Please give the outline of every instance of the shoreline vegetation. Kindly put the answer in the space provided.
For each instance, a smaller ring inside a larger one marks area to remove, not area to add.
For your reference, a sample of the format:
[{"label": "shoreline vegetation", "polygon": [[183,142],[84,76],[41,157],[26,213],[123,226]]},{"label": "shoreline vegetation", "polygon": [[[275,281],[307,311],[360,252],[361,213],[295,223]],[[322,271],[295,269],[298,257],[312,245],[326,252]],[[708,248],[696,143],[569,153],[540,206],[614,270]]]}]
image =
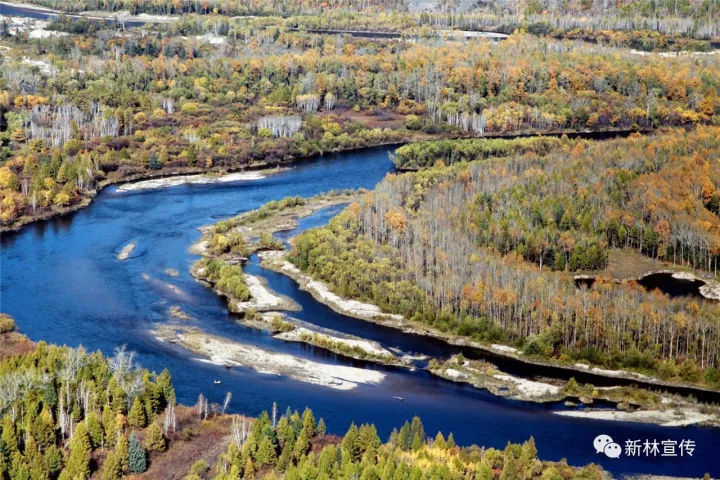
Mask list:
[{"label": "shoreline vegetation", "polygon": [[[140,478],[233,479],[256,478],[256,472],[264,472],[264,478],[299,478],[300,472],[331,472],[327,478],[340,478],[342,470],[355,472],[363,478],[379,478],[378,471],[391,467],[401,473],[403,479],[419,478],[425,470],[456,478],[466,471],[477,471],[490,476],[503,472],[568,477],[579,475],[586,479],[601,480],[607,476],[602,468],[593,464],[582,467],[568,466],[566,461],[550,462],[539,460],[532,437],[522,444],[508,444],[504,450],[474,446],[457,446],[452,434],[428,436],[418,416],[393,431],[386,442],[381,441],[374,425],[350,425],[344,437],[328,433],[324,419],[316,420],[313,410],[279,412],[273,402],[271,413],[263,412],[256,418],[229,412],[243,410],[228,392],[223,405],[212,403],[200,392],[195,406],[178,405],[170,372],[151,372],[134,363],[134,353],[119,347],[112,357],[78,348],[60,347],[40,342],[6,356],[6,350],[0,350],[0,383],[13,382],[19,386],[3,399],[2,411],[24,411],[29,417],[5,414],[0,427],[3,448],[11,450],[11,461],[0,455],[0,476],[11,478],[98,478],[116,480],[129,476]],[[11,317],[0,313],[0,345],[6,344],[8,337],[17,334]],[[41,376],[47,383],[17,382],[18,378],[36,378]],[[353,387],[342,377],[335,388]],[[369,379],[379,373],[357,369]],[[315,378],[321,377],[323,372],[313,371]]]},{"label": "shoreline vegetation", "polygon": [[[707,126],[690,133],[682,131],[597,143],[581,141],[559,142],[547,152],[516,152],[497,157],[480,155],[469,140],[451,143],[448,154],[418,172],[387,176],[374,190],[323,226],[296,236],[288,259],[315,280],[323,280],[333,292],[378,305],[387,312],[412,316],[415,324],[458,342],[505,343],[530,358],[551,358],[565,368],[580,364],[596,365],[601,372],[609,370],[635,370],[638,381],[644,381],[642,375],[655,377],[654,383],[714,393],[717,382],[717,303],[684,297],[672,298],[647,290],[633,282],[616,284],[603,276],[588,288],[576,287],[572,274],[601,269],[620,270],[609,262],[611,250],[678,264],[712,278],[718,257],[717,248],[697,245],[716,245],[717,202],[720,198],[711,182],[716,174],[706,159],[701,169],[681,167],[684,162],[693,163],[695,148],[716,148],[716,128]],[[446,141],[409,145],[413,158],[432,157]],[[666,159],[641,175],[648,158]],[[680,236],[681,225],[693,224],[691,236]],[[695,202],[692,212],[680,208],[680,201]],[[695,185],[704,195],[692,194]],[[641,192],[654,192],[647,199]],[[621,198],[625,207],[614,205]]]},{"label": "shoreline vegetation", "polygon": [[[711,407],[679,395],[662,394],[634,387],[595,387],[589,384],[579,387],[573,378],[568,382],[555,380],[535,381],[510,375],[502,372],[489,362],[453,358],[441,363],[431,358],[428,371],[447,380],[460,383],[468,383],[478,388],[485,389],[496,395],[524,401],[551,402],[570,401],[577,398],[579,403],[592,404],[594,400],[606,400],[617,404],[619,410],[603,410],[599,414],[586,409],[588,418],[594,417],[620,421],[633,421],[671,426],[698,423],[720,426],[720,411],[717,406]],[[521,352],[512,347],[494,344],[490,346],[433,331],[426,326],[415,325],[400,316],[382,313],[377,306],[342,298],[330,292],[328,286],[304,274],[285,258],[286,253],[282,251],[269,251],[261,253],[263,267],[285,275],[297,282],[301,289],[307,291],[319,302],[344,315],[398,329],[406,333],[431,336],[446,341],[449,345],[469,347],[521,361],[530,365],[560,367],[578,372],[589,372],[608,378],[619,378],[640,381],[660,388],[679,386],[701,390],[695,385],[666,383],[635,372],[612,371],[581,364],[569,366],[547,361],[541,362],[536,359],[523,358]],[[669,418],[661,413],[673,409],[676,418]],[[570,415],[582,416],[583,412]]]},{"label": "shoreline vegetation", "polygon": [[[227,166],[216,169],[210,169],[199,167],[176,167],[166,170],[150,170],[124,177],[108,178],[100,181],[95,188],[82,190],[77,192],[79,200],[67,206],[52,205],[50,209],[35,215],[24,215],[17,218],[10,224],[0,223],[0,233],[7,233],[19,231],[26,225],[59,217],[75,212],[89,206],[101,191],[110,186],[117,186],[117,192],[130,192],[147,189],[168,187],[192,183],[200,184],[258,180],[324,154],[343,153],[396,145],[411,145],[416,142],[431,141],[439,139],[451,141],[459,139],[487,141],[496,140],[504,141],[516,139],[551,139],[566,136],[570,138],[582,138],[626,136],[635,133],[652,133],[654,129],[622,128],[607,128],[594,130],[580,129],[544,130],[531,129],[489,134],[478,137],[454,133],[448,134],[424,134],[416,132],[406,131],[404,136],[385,141],[315,153],[311,155],[286,158],[279,161],[274,160],[270,162],[256,161],[247,165]],[[396,170],[401,171],[416,171],[418,168],[408,167],[396,162]]]},{"label": "shoreline vegetation", "polygon": [[266,288],[262,279],[242,272],[242,265],[250,255],[257,253],[262,258],[263,254],[282,247],[282,243],[271,236],[275,232],[291,230],[297,227],[299,219],[330,206],[348,203],[356,199],[360,192],[332,192],[307,199],[291,197],[264,205],[260,208],[220,222],[212,226],[199,227],[203,236],[188,249],[190,253],[203,256],[191,268],[191,274],[218,294],[226,298],[230,311],[241,315],[238,322],[251,327],[269,331],[277,338],[287,341],[306,343],[346,357],[387,365],[407,365],[410,361],[399,357],[369,340],[312,330],[309,325],[300,325],[285,317],[280,311],[292,311],[300,308],[295,302]]},{"label": "shoreline vegetation", "polygon": [[[112,9],[90,8],[87,3],[77,5],[71,2],[57,3],[40,0],[32,3],[2,2],[12,6],[55,13],[77,18],[134,22],[165,23],[180,20],[182,14],[236,19],[260,17],[283,17],[287,28],[327,34],[356,32],[365,35],[414,37],[419,38],[453,36],[458,34],[474,37],[480,35],[497,36],[511,34],[519,29],[537,36],[566,40],[574,40],[639,49],[643,51],[678,51],[682,50],[707,51],[720,42],[720,33],[711,21],[720,12],[703,4],[702,10],[691,16],[686,12],[698,9],[697,5],[691,7],[683,5],[679,11],[677,1],[674,9],[654,4],[650,5],[640,2],[633,8],[615,8],[609,12],[605,5],[599,10],[584,2],[575,2],[571,7],[573,20],[566,18],[568,5],[543,8],[540,3],[513,5],[503,11],[479,3],[474,8],[460,7],[452,20],[432,8],[414,7],[414,3],[391,2],[393,6],[371,3],[359,8],[352,4],[342,4],[343,14],[339,15],[306,5],[290,2],[282,8],[258,5],[228,6],[211,8],[186,5],[178,8],[177,4],[145,3],[141,2],[114,4]],[[378,22],[367,22],[366,13],[383,19]]]},{"label": "shoreline vegetation", "polygon": [[[2,22],[3,72],[17,72],[0,77],[0,228],[5,232],[41,218],[68,213],[88,204],[104,185],[177,173],[229,172],[277,166],[326,153],[433,139],[514,137],[526,135],[583,136],[593,138],[718,123],[717,55],[694,57],[637,56],[628,50],[599,45],[577,45],[534,34],[540,31],[520,28],[502,41],[503,55],[496,55],[497,44],[479,39],[425,38],[415,41],[351,37],[346,39],[308,32],[309,22],[342,22],[343,17],[327,11],[305,16],[301,5],[290,6],[279,16],[233,18],[218,12],[188,10],[167,4],[165,13],[187,13],[180,21],[139,29],[128,27],[118,36],[113,25],[62,16],[35,26],[35,20]],[[107,55],[102,39],[114,34],[118,43],[114,59]],[[148,14],[159,5],[133,4],[133,11]],[[408,21],[404,16],[382,16],[378,24]],[[365,17],[358,11],[344,18],[354,21]],[[430,24],[428,30],[447,26]],[[66,86],[60,96],[56,85]],[[251,48],[253,55],[239,54]],[[510,70],[514,75],[495,75]]]},{"label": "shoreline vegetation", "polygon": [[[283,274],[294,280],[302,290],[308,291],[315,299],[341,314],[399,329],[407,333],[433,336],[454,345],[475,348],[535,365],[559,366],[553,362],[545,362],[524,358],[518,350],[509,346],[493,344],[489,346],[432,331],[425,326],[415,326],[400,315],[383,313],[378,306],[340,297],[331,292],[327,285],[308,276],[286,259],[286,250],[261,249],[259,239],[265,234],[268,246],[267,234],[296,228],[298,219],[334,204],[347,203],[357,198],[358,194],[339,196],[335,194],[299,200],[291,197],[240,215],[212,226],[201,227],[203,235],[189,250],[194,253],[208,255],[220,244],[219,257],[236,265],[241,264],[250,254],[257,253],[261,267]],[[497,395],[525,401],[581,403],[587,405],[587,416],[600,415],[608,419],[658,423],[720,425],[720,413],[713,408],[677,395],[660,394],[633,387],[594,387],[588,384],[581,386],[573,379],[568,382],[550,379],[537,381],[510,375],[501,371],[493,363],[453,358],[441,362],[431,358],[427,370],[431,373],[450,381],[469,384]],[[276,338],[307,343],[347,357],[399,367],[412,367],[407,359],[387,355],[361,339],[357,342],[320,332],[309,330],[277,311],[260,313],[252,309],[246,309],[240,322],[251,327],[270,331]],[[590,372],[604,377],[639,380],[653,384],[658,387],[676,385],[663,383],[641,374],[608,370],[578,364],[570,368],[578,372]],[[258,239],[250,246],[236,247],[234,253],[218,235],[230,237],[235,234]],[[616,403],[618,410],[595,412],[589,407],[596,399]],[[674,413],[671,418],[658,412],[668,412],[672,409]],[[193,271],[205,260],[196,262]]]}]

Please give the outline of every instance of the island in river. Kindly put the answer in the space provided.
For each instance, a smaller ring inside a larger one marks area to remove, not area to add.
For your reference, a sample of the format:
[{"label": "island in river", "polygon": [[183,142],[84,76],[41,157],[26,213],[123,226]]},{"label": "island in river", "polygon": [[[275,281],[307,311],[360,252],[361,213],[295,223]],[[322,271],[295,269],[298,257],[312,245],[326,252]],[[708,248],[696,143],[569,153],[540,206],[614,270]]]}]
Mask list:
[{"label": "island in river", "polygon": [[[417,326],[400,315],[383,313],[378,306],[340,297],[333,293],[325,283],[311,278],[286,259],[286,251],[277,249],[279,242],[271,237],[275,232],[297,229],[298,219],[337,204],[346,204],[359,198],[362,192],[315,196],[307,199],[289,197],[211,226],[202,227],[203,236],[189,250],[204,257],[193,266],[193,275],[201,279],[206,278],[205,270],[211,262],[239,269],[249,255],[257,253],[261,266],[290,277],[318,301],[345,315],[399,329],[407,333],[436,336],[448,342],[485,350],[524,361],[522,353],[513,347],[498,345],[484,345]],[[606,410],[558,413],[579,417],[658,423],[667,426],[700,423],[720,425],[720,412],[714,407],[680,395],[659,394],[632,387],[612,387],[596,388],[591,385],[579,386],[573,378],[568,382],[554,380],[536,381],[507,374],[488,361],[469,361],[460,356],[445,360],[432,358],[423,368],[450,381],[466,382],[496,394],[519,400],[548,402],[577,401],[589,405],[596,401],[608,401],[618,406],[615,412]],[[270,330],[280,339],[299,341],[324,348],[338,354],[389,365],[403,365],[399,358],[366,339],[344,339],[310,331],[294,322],[291,317],[282,318],[281,312],[261,316],[263,321],[259,322],[252,298],[241,303],[225,290],[217,288],[217,279],[214,287],[220,295],[227,296],[231,311],[242,314],[241,323]],[[631,372],[612,371],[592,368],[597,375],[612,378],[633,378],[655,388],[664,385],[659,380]],[[203,341],[191,346],[186,342],[180,341],[185,347],[212,358],[214,352],[202,349]],[[590,370],[590,366],[579,364],[573,368],[578,372]],[[256,277],[243,273],[246,283],[257,281]],[[409,368],[418,368],[415,363],[406,358],[404,364]],[[247,305],[249,309],[240,309],[237,305]]]}]

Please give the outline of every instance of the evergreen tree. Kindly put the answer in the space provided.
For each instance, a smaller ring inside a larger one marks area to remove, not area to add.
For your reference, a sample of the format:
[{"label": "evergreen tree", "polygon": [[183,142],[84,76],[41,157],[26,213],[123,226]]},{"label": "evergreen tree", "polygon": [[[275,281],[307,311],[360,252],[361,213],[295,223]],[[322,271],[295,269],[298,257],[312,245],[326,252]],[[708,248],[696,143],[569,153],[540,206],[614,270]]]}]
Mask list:
[{"label": "evergreen tree", "polygon": [[255,470],[252,462],[249,458],[245,465],[245,466],[243,474],[243,479],[248,480],[254,480],[255,478]]},{"label": "evergreen tree", "polygon": [[445,439],[441,432],[438,432],[433,443],[433,447],[441,449],[445,449],[447,447]]},{"label": "evergreen tree", "polygon": [[56,435],[54,425],[51,414],[46,406],[44,407],[40,414],[34,418],[31,428],[32,435],[38,443],[38,447],[43,451],[44,451],[56,442]]},{"label": "evergreen tree", "polygon": [[410,436],[414,442],[414,437],[417,435],[421,443],[425,441],[426,436],[422,422],[418,416],[412,418]]},{"label": "evergreen tree", "polygon": [[44,406],[50,408],[52,411],[57,405],[58,398],[57,395],[57,388],[55,384],[55,380],[52,379],[46,383],[43,389],[43,402]]},{"label": "evergreen tree", "polygon": [[347,432],[342,442],[342,446],[349,454],[352,460],[355,461],[359,460],[362,452],[362,447],[359,443],[359,432],[357,427],[353,422]]},{"label": "evergreen tree", "polygon": [[323,418],[321,418],[317,426],[316,436],[322,437],[325,436],[326,432],[326,425]]},{"label": "evergreen tree", "polygon": [[145,446],[148,451],[155,451],[160,452],[164,451],[166,447],[166,443],[161,427],[154,421],[148,428],[146,432],[145,441]]},{"label": "evergreen tree", "polygon": [[300,433],[296,441],[294,446],[293,453],[295,459],[299,459],[306,454],[310,447],[307,431],[303,428]]},{"label": "evergreen tree", "polygon": [[277,460],[277,456],[275,448],[272,443],[269,437],[263,436],[258,446],[258,449],[255,457],[258,465],[274,464]]},{"label": "evergreen tree", "polygon": [[128,466],[130,471],[134,473],[141,473],[145,472],[147,467],[146,460],[146,455],[140,444],[134,431],[132,432],[130,437],[128,455]]},{"label": "evergreen tree", "polygon": [[49,472],[53,477],[61,471],[63,459],[60,450],[54,445],[52,445],[46,449],[44,456],[44,460],[46,465]]},{"label": "evergreen tree", "polygon": [[420,449],[421,448],[423,444],[418,435],[419,434],[415,434],[411,445],[411,449],[416,451]]},{"label": "evergreen tree", "polygon": [[119,480],[122,476],[122,465],[115,452],[111,450],[108,454],[103,464],[101,475],[101,480]]},{"label": "evergreen tree", "polygon": [[118,435],[116,426],[116,422],[115,413],[109,405],[105,405],[103,409],[102,415],[102,419],[103,429],[105,433],[105,441],[108,446],[114,446],[117,440]]},{"label": "evergreen tree", "polygon": [[90,441],[85,424],[81,422],[76,427],[70,443],[70,453],[65,468],[62,473],[72,480],[79,480],[89,478],[90,470],[90,465],[89,467],[91,446]]},{"label": "evergreen tree", "polygon": [[293,447],[289,444],[285,444],[282,451],[277,463],[277,469],[281,472],[285,472],[287,468],[291,465],[292,459],[292,453]]},{"label": "evergreen tree", "polygon": [[452,433],[450,433],[447,440],[447,447],[450,449],[455,447],[456,445],[454,439],[454,437]]},{"label": "evergreen tree", "polygon": [[175,404],[176,402],[176,397],[174,389],[172,385],[172,381],[171,376],[167,368],[164,368],[161,374],[156,377],[155,382],[160,389],[162,393],[161,409],[168,405]]},{"label": "evergreen tree", "polygon": [[10,474],[10,480],[30,480],[30,468],[26,461],[24,457],[19,451],[14,451],[11,457]]},{"label": "evergreen tree", "polygon": [[93,448],[97,448],[103,445],[104,437],[103,427],[101,421],[100,417],[97,412],[91,411],[88,415],[86,420],[89,437]]},{"label": "evergreen tree", "polygon": [[127,437],[123,434],[119,434],[118,439],[116,443],[115,449],[115,453],[120,464],[123,469],[128,468],[129,462],[129,446]]},{"label": "evergreen tree", "polygon": [[145,410],[139,397],[136,397],[134,400],[128,416],[128,423],[131,427],[136,428],[144,428],[147,424],[147,420]]},{"label": "evergreen tree", "polygon": [[306,431],[308,438],[311,438],[315,436],[316,422],[312,410],[308,408],[306,408],[303,413],[302,418],[302,426]]},{"label": "evergreen tree", "polygon": [[18,441],[15,429],[15,425],[13,421],[9,415],[7,415],[3,418],[2,429],[2,435],[0,435],[1,441],[2,439],[3,449],[7,456],[9,456],[13,453],[18,450]]}]

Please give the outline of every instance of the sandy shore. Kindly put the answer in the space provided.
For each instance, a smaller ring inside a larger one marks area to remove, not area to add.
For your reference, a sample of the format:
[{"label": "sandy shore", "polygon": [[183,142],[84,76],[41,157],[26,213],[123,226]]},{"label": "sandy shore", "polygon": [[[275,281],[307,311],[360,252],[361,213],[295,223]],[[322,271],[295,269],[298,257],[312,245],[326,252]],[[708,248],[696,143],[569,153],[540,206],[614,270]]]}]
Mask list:
[{"label": "sandy shore", "polygon": [[290,311],[299,311],[301,308],[297,303],[288,297],[277,294],[268,289],[263,279],[254,275],[244,274],[244,278],[251,295],[251,300],[244,302],[240,302],[233,300],[229,301],[231,311],[242,312],[252,309],[259,312],[273,311],[277,310]]},{"label": "sandy shore", "polygon": [[309,292],[317,300],[339,313],[362,319],[371,320],[384,319],[398,321],[405,320],[401,315],[383,313],[378,306],[349,299],[345,299],[333,293],[325,283],[314,280],[284,258],[285,251],[265,251],[258,254],[261,260],[261,265],[289,276],[298,283],[301,289]]},{"label": "sandy shore", "polygon": [[557,386],[542,382],[534,381],[528,379],[517,377],[507,374],[500,374],[500,373],[493,375],[494,378],[506,382],[510,382],[514,384],[523,398],[546,398],[549,396],[554,396],[559,394],[561,389]]},{"label": "sandy shore", "polygon": [[682,384],[664,381],[654,377],[631,371],[604,369],[583,364],[569,365],[527,356],[517,349],[504,345],[494,344],[490,346],[458,335],[448,334],[426,325],[421,325],[411,322],[400,315],[384,313],[377,306],[348,299],[344,299],[331,292],[328,286],[322,282],[314,280],[287,260],[283,251],[268,251],[260,253],[261,265],[265,268],[287,275],[298,283],[301,289],[308,291],[316,299],[341,314],[373,322],[409,333],[437,338],[452,345],[472,348],[489,352],[519,361],[531,366],[561,368],[571,373],[575,371],[585,371],[602,377],[638,381],[641,388],[655,387],[666,388],[679,387],[701,391],[712,391],[705,388],[690,384]]},{"label": "sandy shore", "polygon": [[218,365],[235,365],[251,368],[259,373],[286,376],[299,381],[320,385],[340,390],[350,390],[362,384],[378,384],[384,379],[385,374],[381,372],[346,366],[323,363],[267,350],[251,345],[233,341],[208,334],[196,328],[180,328],[173,326],[159,326],[152,333],[158,340],[177,344],[203,357],[206,361]]},{"label": "sandy shore", "polygon": [[194,175],[188,175],[169,177],[165,177],[124,184],[117,187],[116,192],[128,192],[140,190],[161,188],[186,184],[200,184],[221,183],[225,182],[259,180],[267,177],[263,174],[258,172],[237,172],[220,176],[202,175],[204,174]]},{"label": "sandy shore", "polygon": [[384,348],[378,343],[370,340],[359,338],[344,338],[317,332],[304,327],[297,327],[292,330],[276,334],[275,338],[290,341],[305,343],[327,349],[344,356],[362,360],[371,361],[388,365],[404,365],[405,363],[398,357],[388,350]]},{"label": "sandy shore", "polygon": [[552,402],[564,400],[566,396],[561,385],[519,377],[498,370],[497,366],[488,362],[471,360],[461,360],[458,356],[454,356],[442,363],[430,364],[429,371],[433,374],[445,379],[461,383],[467,383],[477,388],[484,389],[495,395],[522,401],[541,402]]},{"label": "sandy shore", "polygon": [[552,412],[558,415],[587,419],[660,424],[660,426],[673,427],[684,426],[707,422],[718,422],[718,418],[710,414],[701,413],[696,409],[689,407],[683,407],[670,410],[641,410],[629,412],[617,410],[595,409],[588,409],[577,411],[558,411]]}]

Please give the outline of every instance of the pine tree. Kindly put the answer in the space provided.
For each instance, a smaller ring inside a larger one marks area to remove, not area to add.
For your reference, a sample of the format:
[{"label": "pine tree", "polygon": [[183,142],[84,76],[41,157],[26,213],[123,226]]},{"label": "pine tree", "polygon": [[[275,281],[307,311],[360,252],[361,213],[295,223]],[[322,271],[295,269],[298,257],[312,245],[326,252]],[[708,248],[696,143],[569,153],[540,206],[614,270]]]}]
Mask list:
[{"label": "pine tree", "polygon": [[306,408],[303,413],[302,418],[302,425],[305,430],[308,438],[314,437],[316,432],[316,424],[314,416],[312,410],[308,408]]},{"label": "pine tree", "polygon": [[148,428],[146,432],[145,441],[145,446],[148,451],[155,451],[160,452],[164,451],[166,447],[166,443],[161,427],[154,421]]},{"label": "pine tree", "polygon": [[255,470],[252,462],[249,458],[245,465],[243,476],[243,479],[250,480],[254,480],[255,478]]},{"label": "pine tree", "polygon": [[420,442],[424,442],[426,437],[424,429],[422,422],[418,416],[414,416],[411,423],[411,428],[410,435],[413,441],[416,434],[420,438]]},{"label": "pine tree", "polygon": [[0,438],[3,444],[3,448],[7,456],[18,450],[18,441],[17,436],[15,430],[15,425],[10,416],[6,415],[3,419],[2,430],[2,434]]},{"label": "pine tree", "polygon": [[92,411],[88,415],[86,420],[89,437],[93,448],[97,448],[103,445],[104,437],[103,427],[99,416],[97,412]]},{"label": "pine tree", "polygon": [[37,442],[40,449],[44,451],[52,445],[54,445],[56,440],[56,435],[54,425],[51,414],[46,406],[37,417],[36,416],[32,423],[31,432]]},{"label": "pine tree", "polygon": [[134,400],[128,416],[128,423],[131,427],[138,428],[144,428],[147,424],[147,420],[144,408],[138,396]]},{"label": "pine tree", "polygon": [[146,455],[144,450],[142,449],[134,431],[130,437],[128,455],[128,466],[130,471],[134,473],[141,473],[145,472],[147,467],[146,462]]},{"label": "pine tree", "polygon": [[13,480],[30,480],[30,469],[23,455],[19,451],[15,451],[12,455],[11,459],[10,470],[10,478]]},{"label": "pine tree", "polygon": [[109,405],[105,405],[103,409],[102,415],[102,419],[103,429],[105,433],[105,441],[108,446],[114,446],[117,440],[118,435],[117,433],[115,413]]},{"label": "pine tree", "polygon": [[422,442],[420,439],[419,435],[416,433],[414,436],[413,441],[411,445],[412,450],[416,451],[420,449],[422,446]]},{"label": "pine tree", "polygon": [[433,447],[441,449],[446,449],[447,445],[444,437],[441,432],[438,432],[433,443]]},{"label": "pine tree", "polygon": [[55,445],[52,445],[46,449],[44,456],[44,460],[47,467],[50,473],[53,477],[61,471],[62,467],[62,456],[59,450]]},{"label": "pine tree", "polygon": [[85,424],[82,422],[76,426],[70,445],[70,454],[68,458],[67,463],[63,471],[68,477],[74,480],[79,480],[89,478],[90,470],[89,466],[91,446],[90,441]]},{"label": "pine tree", "polygon": [[277,461],[277,456],[275,448],[272,443],[269,437],[263,435],[263,437],[259,444],[258,449],[256,453],[256,460],[259,466],[269,464],[273,464]]},{"label": "pine tree", "polygon": [[306,454],[309,449],[309,441],[307,433],[304,427],[300,432],[300,433],[295,443],[293,452],[295,459],[299,459]]},{"label": "pine tree", "polygon": [[107,456],[103,464],[101,476],[101,480],[119,480],[122,476],[122,464],[115,451],[111,451]]},{"label": "pine tree", "polygon": [[359,460],[362,453],[362,447],[358,441],[359,432],[357,427],[353,422],[347,432],[342,442],[342,446],[350,455],[354,462],[355,461]]},{"label": "pine tree", "polygon": [[115,448],[115,453],[120,464],[123,470],[128,467],[129,453],[129,448],[128,441],[127,437],[123,434],[119,434],[118,437]]},{"label": "pine tree", "polygon": [[326,432],[326,426],[323,418],[321,418],[317,426],[317,430],[316,432],[317,436],[321,437],[325,436]]},{"label": "pine tree", "polygon": [[165,368],[160,375],[156,377],[155,382],[160,389],[162,393],[162,398],[161,409],[168,405],[176,403],[176,397],[174,389],[172,385],[172,381],[171,376],[167,368]]},{"label": "pine tree", "polygon": [[454,437],[452,433],[450,433],[447,440],[447,445],[448,449],[451,449],[455,447],[456,445],[454,439]]},{"label": "pine tree", "polygon": [[281,472],[285,472],[290,465],[292,460],[292,448],[290,444],[285,444],[282,451],[277,463],[277,469]]}]

